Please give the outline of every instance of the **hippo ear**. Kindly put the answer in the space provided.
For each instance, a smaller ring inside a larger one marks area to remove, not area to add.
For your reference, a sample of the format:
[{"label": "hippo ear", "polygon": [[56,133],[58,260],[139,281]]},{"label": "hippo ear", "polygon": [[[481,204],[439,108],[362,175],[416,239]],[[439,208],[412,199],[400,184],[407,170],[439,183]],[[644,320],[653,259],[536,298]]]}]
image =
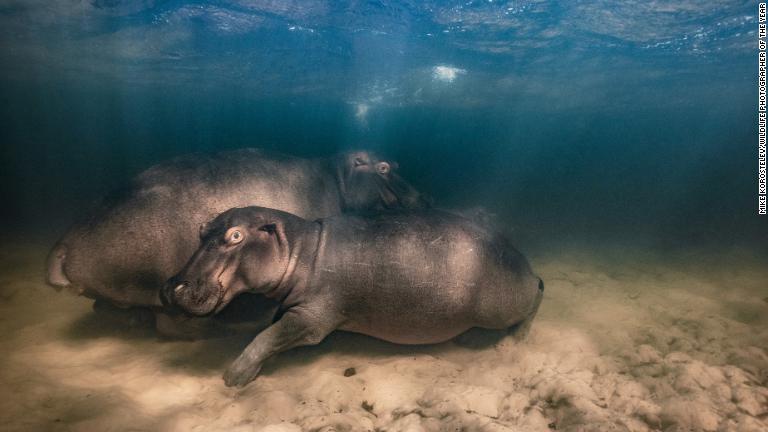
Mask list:
[{"label": "hippo ear", "polygon": [[200,239],[206,237],[210,232],[212,228],[212,221],[217,218],[220,213],[210,213],[206,219],[206,221],[200,224],[199,229],[199,235]]},{"label": "hippo ear", "polygon": [[277,225],[274,223],[270,223],[261,226],[257,229],[260,231],[264,231],[270,234],[275,234],[277,231]]},{"label": "hippo ear", "polygon": [[264,232],[263,237],[269,241],[274,241],[278,244],[287,244],[287,241],[283,224],[279,222],[275,223],[268,223],[260,226],[258,229],[259,232]]},{"label": "hippo ear", "polygon": [[204,222],[200,224],[199,229],[199,238],[202,239],[206,237],[210,231],[210,225],[208,222]]}]

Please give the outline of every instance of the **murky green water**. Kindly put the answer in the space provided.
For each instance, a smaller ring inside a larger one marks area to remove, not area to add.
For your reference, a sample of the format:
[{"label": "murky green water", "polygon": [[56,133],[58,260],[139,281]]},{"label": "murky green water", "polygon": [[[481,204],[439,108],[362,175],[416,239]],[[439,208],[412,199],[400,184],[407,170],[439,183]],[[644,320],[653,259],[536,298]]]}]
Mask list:
[{"label": "murky green water", "polygon": [[[0,249],[0,303],[4,361],[0,419],[13,430],[251,430],[282,422],[282,430],[442,430],[455,427],[473,430],[759,430],[766,427],[766,277],[768,218],[757,216],[757,4],[745,1],[362,1],[70,1],[0,0]],[[246,339],[186,343],[158,341],[154,333],[103,327],[90,312],[89,301],[55,292],[42,284],[46,251],[77,217],[87,213],[101,197],[151,165],[181,154],[224,150],[255,146],[311,158],[354,148],[371,148],[398,160],[401,174],[443,208],[481,207],[493,214],[547,282],[547,295],[529,347],[510,343],[477,352],[448,344],[412,350],[354,336],[336,336],[318,348],[282,355],[263,380],[242,392],[225,389],[218,376]],[[342,376],[348,366],[357,369],[356,377]]]}]

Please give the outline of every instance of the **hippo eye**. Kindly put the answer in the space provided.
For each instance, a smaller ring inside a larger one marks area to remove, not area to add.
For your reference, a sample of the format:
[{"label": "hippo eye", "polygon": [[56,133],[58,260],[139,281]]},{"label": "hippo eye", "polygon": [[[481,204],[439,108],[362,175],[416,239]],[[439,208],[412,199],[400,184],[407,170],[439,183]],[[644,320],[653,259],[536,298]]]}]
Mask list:
[{"label": "hippo eye", "polygon": [[237,244],[241,242],[243,240],[244,236],[240,230],[236,229],[231,229],[227,234],[225,238],[227,242],[231,245]]},{"label": "hippo eye", "polygon": [[364,165],[366,165],[366,162],[362,159],[358,157],[354,159],[354,167],[358,167]]},{"label": "hippo eye", "polygon": [[377,164],[376,168],[378,173],[382,175],[384,175],[390,172],[391,167],[390,166],[387,162],[381,162]]}]

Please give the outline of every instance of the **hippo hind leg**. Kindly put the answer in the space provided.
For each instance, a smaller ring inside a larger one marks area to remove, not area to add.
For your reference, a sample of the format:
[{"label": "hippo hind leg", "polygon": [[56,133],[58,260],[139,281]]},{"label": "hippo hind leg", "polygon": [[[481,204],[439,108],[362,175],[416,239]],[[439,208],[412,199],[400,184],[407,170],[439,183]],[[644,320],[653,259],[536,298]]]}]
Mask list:
[{"label": "hippo hind leg", "polygon": [[532,311],[525,319],[505,328],[500,329],[491,327],[474,327],[461,334],[453,339],[454,343],[465,348],[480,349],[487,348],[494,345],[502,340],[505,336],[510,335],[517,341],[521,342],[526,340],[530,331],[531,325],[536,315],[543,296],[543,288],[541,288],[535,302]]}]

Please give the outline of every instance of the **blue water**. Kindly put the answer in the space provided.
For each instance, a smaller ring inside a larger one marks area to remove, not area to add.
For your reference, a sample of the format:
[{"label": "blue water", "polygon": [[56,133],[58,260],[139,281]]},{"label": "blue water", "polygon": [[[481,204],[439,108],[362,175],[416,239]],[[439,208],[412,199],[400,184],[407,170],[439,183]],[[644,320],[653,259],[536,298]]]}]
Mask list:
[{"label": "blue water", "polygon": [[130,1],[6,0],[0,2],[0,189],[4,203],[0,218],[5,231],[45,228],[60,230],[101,195],[149,165],[178,154],[249,146],[264,147],[304,156],[326,155],[346,148],[365,147],[383,151],[399,161],[404,175],[444,207],[485,206],[523,239],[644,239],[661,244],[765,242],[767,219],[757,216],[757,3],[752,1],[456,1]]}]

